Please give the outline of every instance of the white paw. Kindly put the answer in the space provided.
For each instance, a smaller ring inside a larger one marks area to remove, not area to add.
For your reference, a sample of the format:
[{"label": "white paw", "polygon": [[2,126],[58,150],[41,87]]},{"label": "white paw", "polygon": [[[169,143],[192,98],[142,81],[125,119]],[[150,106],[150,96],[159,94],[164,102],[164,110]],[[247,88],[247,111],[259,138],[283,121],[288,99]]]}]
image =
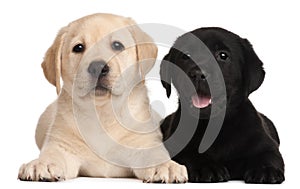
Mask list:
[{"label": "white paw", "polygon": [[47,181],[49,182],[65,180],[64,172],[62,168],[53,163],[44,162],[37,159],[38,160],[34,160],[27,164],[24,164],[20,167],[18,177],[20,180],[27,181]]},{"label": "white paw", "polygon": [[156,167],[138,170],[136,171],[135,172],[138,178],[142,179],[144,182],[151,183],[178,183],[183,183],[187,182],[188,178],[187,170],[185,166],[179,164],[173,161],[168,162],[160,165]]}]

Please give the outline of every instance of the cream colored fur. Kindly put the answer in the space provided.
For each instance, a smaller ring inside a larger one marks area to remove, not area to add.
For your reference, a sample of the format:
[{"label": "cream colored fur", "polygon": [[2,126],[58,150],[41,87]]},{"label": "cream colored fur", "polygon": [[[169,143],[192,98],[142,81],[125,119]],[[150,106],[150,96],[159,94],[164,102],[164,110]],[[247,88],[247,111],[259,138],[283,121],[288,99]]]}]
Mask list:
[{"label": "cream colored fur", "polygon": [[[162,144],[162,138],[159,127],[157,116],[149,107],[146,85],[141,80],[154,64],[157,52],[157,48],[149,36],[139,29],[131,19],[109,14],[95,14],[76,20],[60,30],[53,44],[48,50],[42,65],[45,76],[49,82],[56,86],[58,95],[57,100],[48,106],[44,113],[40,117],[36,131],[36,142],[41,152],[38,158],[21,166],[18,177],[22,180],[41,181],[55,181],[75,178],[79,176],[100,177],[136,177],[147,182],[187,182],[187,172],[185,167],[170,160],[168,153]],[[94,95],[93,80],[87,71],[90,61],[104,59],[111,68],[106,80],[108,90]],[[110,137],[119,144],[110,148],[102,159],[96,151],[99,144],[109,144],[104,138],[95,138],[93,133],[81,125],[92,126],[99,122],[105,131],[105,135]],[[124,146],[136,149],[154,148],[149,152],[141,154],[138,150],[131,154],[119,155]],[[115,40],[121,41],[126,49],[117,55],[111,48],[110,43]],[[159,164],[151,167],[129,167],[137,162],[146,162],[150,160],[164,161]],[[72,47],[79,43],[83,43],[87,49],[82,53],[72,53]],[[104,160],[106,159],[117,159],[122,165]],[[62,88],[60,81],[61,77],[63,82]]]}]

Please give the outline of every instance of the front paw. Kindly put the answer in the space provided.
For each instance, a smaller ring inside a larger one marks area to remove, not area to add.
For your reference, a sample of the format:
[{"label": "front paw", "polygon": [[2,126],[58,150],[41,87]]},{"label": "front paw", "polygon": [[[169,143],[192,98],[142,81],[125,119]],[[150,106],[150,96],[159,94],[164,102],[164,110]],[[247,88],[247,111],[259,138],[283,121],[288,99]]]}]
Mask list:
[{"label": "front paw", "polygon": [[261,167],[263,168],[259,168],[248,170],[245,174],[244,179],[246,183],[267,184],[278,184],[282,183],[285,179],[283,171],[279,169],[277,169],[273,167]]},{"label": "front paw", "polygon": [[187,182],[188,178],[186,167],[177,163],[173,161],[168,162],[152,168],[142,169],[137,169],[134,171],[137,178],[142,179],[144,183],[145,182],[150,183],[183,183]]},{"label": "front paw", "polygon": [[207,166],[209,165],[203,165],[203,166],[196,169],[190,169],[188,170],[189,178],[189,182],[200,183],[207,183],[224,182],[228,181],[230,179],[230,175],[226,167],[214,165]]},{"label": "front paw", "polygon": [[65,180],[64,172],[62,168],[55,164],[54,163],[44,162],[37,159],[38,160],[34,160],[27,164],[23,164],[20,168],[19,171],[18,178],[23,181],[45,181],[49,182],[54,181],[58,181]]}]

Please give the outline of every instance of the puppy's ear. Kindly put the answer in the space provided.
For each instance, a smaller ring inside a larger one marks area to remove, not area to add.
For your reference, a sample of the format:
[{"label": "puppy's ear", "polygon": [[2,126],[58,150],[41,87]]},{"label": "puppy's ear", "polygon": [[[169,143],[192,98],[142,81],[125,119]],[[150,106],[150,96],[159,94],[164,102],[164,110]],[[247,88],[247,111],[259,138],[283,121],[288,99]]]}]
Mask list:
[{"label": "puppy's ear", "polygon": [[263,81],[265,76],[265,72],[263,67],[263,63],[262,62],[256,54],[250,42],[246,39],[242,39],[241,43],[242,43],[244,54],[245,59],[244,72],[244,76],[247,78],[244,78],[245,82],[247,87],[248,85],[247,94],[248,95],[254,91],[259,88]]},{"label": "puppy's ear", "polygon": [[143,31],[141,29],[133,20],[129,18],[129,24],[131,25],[129,28],[136,45],[136,50],[137,60],[140,64],[139,65],[140,72],[143,78],[145,77],[145,76],[151,69],[154,65],[157,57],[157,47],[150,36]]},{"label": "puppy's ear", "polygon": [[170,51],[169,54],[165,55],[165,56],[162,61],[160,67],[160,72],[161,82],[166,91],[166,94],[169,99],[171,92],[171,73],[170,63]]},{"label": "puppy's ear", "polygon": [[65,35],[66,35],[67,27],[63,27],[58,33],[52,45],[47,51],[41,66],[42,66],[44,74],[47,80],[56,87],[56,91],[59,95],[61,87],[60,84],[61,71],[62,51],[62,47]]}]

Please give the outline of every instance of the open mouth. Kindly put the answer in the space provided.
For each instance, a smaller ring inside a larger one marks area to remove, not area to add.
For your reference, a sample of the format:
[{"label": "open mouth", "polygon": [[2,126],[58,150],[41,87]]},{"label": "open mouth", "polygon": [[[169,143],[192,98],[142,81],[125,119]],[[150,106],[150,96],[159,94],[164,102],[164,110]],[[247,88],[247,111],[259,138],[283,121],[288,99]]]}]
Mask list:
[{"label": "open mouth", "polygon": [[212,103],[212,99],[210,95],[204,95],[194,94],[192,97],[192,104],[195,108],[199,108],[202,109],[207,107],[211,105]]},{"label": "open mouth", "polygon": [[100,85],[98,86],[97,86],[93,89],[98,90],[108,90],[108,88],[104,86]]},{"label": "open mouth", "polygon": [[93,89],[94,91],[96,96],[101,96],[106,94],[108,94],[106,93],[110,91],[109,87],[99,84]]}]

